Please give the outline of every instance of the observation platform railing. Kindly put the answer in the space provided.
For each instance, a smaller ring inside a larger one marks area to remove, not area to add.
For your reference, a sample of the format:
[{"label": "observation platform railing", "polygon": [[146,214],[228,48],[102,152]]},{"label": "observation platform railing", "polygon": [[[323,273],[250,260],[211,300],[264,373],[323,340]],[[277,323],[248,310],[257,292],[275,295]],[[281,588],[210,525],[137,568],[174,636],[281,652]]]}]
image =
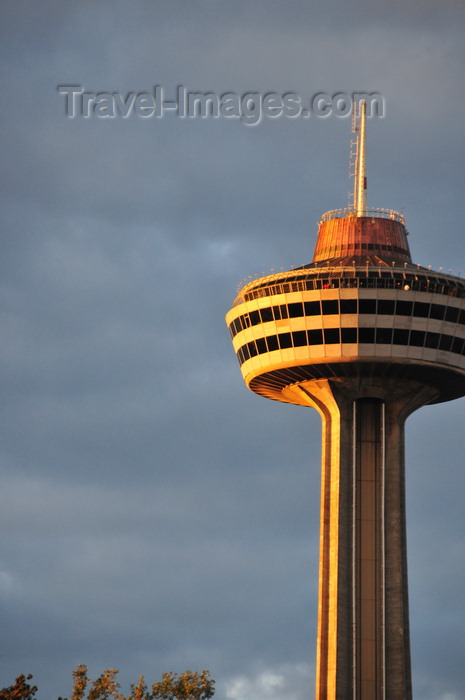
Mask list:
[{"label": "observation platform railing", "polygon": [[320,224],[330,220],[348,217],[352,217],[357,218],[361,217],[380,218],[393,220],[405,226],[405,220],[403,215],[395,210],[383,208],[372,208],[363,210],[362,213],[358,213],[355,209],[349,208],[344,208],[342,209],[336,209],[325,212],[320,219]]},{"label": "observation platform railing", "polygon": [[405,291],[416,291],[437,294],[459,298],[465,298],[465,282],[463,278],[427,270],[422,268],[416,270],[411,268],[402,270],[397,267],[356,267],[347,266],[336,268],[300,268],[273,275],[250,282],[238,290],[238,295],[233,306],[255,299],[300,291],[313,291],[331,289],[353,288],[366,289],[395,289]]}]

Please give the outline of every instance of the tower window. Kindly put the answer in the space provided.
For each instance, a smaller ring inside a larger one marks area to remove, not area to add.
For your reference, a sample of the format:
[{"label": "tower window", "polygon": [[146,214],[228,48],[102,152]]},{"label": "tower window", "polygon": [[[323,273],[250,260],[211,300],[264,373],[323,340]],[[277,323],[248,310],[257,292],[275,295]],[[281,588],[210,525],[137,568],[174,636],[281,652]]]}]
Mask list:
[{"label": "tower window", "polygon": [[277,336],[269,336],[265,339],[267,340],[268,351],[272,352],[279,349]]},{"label": "tower window", "polygon": [[357,341],[357,329],[355,328],[342,328],[341,331],[341,339],[342,343],[356,343]]},{"label": "tower window", "polygon": [[324,338],[325,344],[336,344],[340,342],[339,333],[339,328],[335,328],[331,329],[324,329]]},{"label": "tower window", "polygon": [[357,299],[341,299],[340,304],[340,310],[341,314],[357,314]]},{"label": "tower window", "polygon": [[270,307],[266,308],[262,308],[260,311],[261,322],[263,323],[268,322],[273,320],[273,309]]},{"label": "tower window", "polygon": [[303,308],[302,303],[298,302],[299,303],[291,303],[288,305],[289,313],[289,317],[293,318],[298,317],[302,317],[303,315]]},{"label": "tower window", "polygon": [[323,342],[322,334],[322,330],[320,329],[315,329],[313,330],[309,330],[307,334],[308,336],[308,341],[309,345],[321,345]]},{"label": "tower window", "polygon": [[248,345],[249,344],[245,345],[241,348],[244,359],[244,361],[250,359],[250,354],[248,346]]},{"label": "tower window", "polygon": [[426,347],[436,349],[438,348],[440,335],[438,333],[428,332],[426,333],[425,346]]},{"label": "tower window", "polygon": [[250,317],[250,322],[252,326],[257,325],[260,323],[260,315],[258,311],[253,311],[249,313]]},{"label": "tower window", "polygon": [[446,310],[445,320],[449,322],[456,323],[458,319],[459,315],[459,309],[458,309],[454,307],[447,307]]},{"label": "tower window", "polygon": [[459,354],[462,354],[464,344],[464,340],[460,338],[457,337],[453,339],[452,350],[452,352]]},{"label": "tower window", "polygon": [[413,314],[414,316],[427,318],[429,315],[429,310],[430,304],[425,303],[421,302],[415,302],[414,306],[414,310]]},{"label": "tower window", "polygon": [[337,299],[335,300],[322,300],[322,313],[325,314],[331,315],[332,314],[337,314],[339,313],[338,306],[338,301]]},{"label": "tower window", "polygon": [[281,349],[284,349],[292,347],[291,333],[282,333],[278,335],[279,344]]},{"label": "tower window", "polygon": [[256,345],[254,341],[252,341],[247,344],[248,350],[249,348],[250,357],[255,357],[258,353]]},{"label": "tower window", "polygon": [[408,329],[394,329],[393,334],[393,344],[402,345],[408,345],[409,331]]},{"label": "tower window", "polygon": [[445,307],[441,305],[437,304],[431,304],[430,314],[430,318],[441,320],[445,319],[444,318],[445,312]]},{"label": "tower window", "polygon": [[296,331],[292,333],[292,334],[294,345],[295,346],[303,346],[307,345],[307,335],[306,331]]},{"label": "tower window", "polygon": [[393,336],[392,328],[376,328],[376,342],[383,344],[392,344],[392,334]]},{"label": "tower window", "polygon": [[392,315],[394,314],[395,304],[394,300],[388,300],[378,299],[378,306],[377,310],[378,314]]},{"label": "tower window", "polygon": [[439,348],[441,350],[446,351],[450,351],[452,346],[453,337],[448,335],[441,335],[440,339]]},{"label": "tower window", "polygon": [[397,303],[396,309],[396,313],[399,315],[409,316],[412,315],[413,305],[413,303],[409,301],[398,300]]},{"label": "tower window", "polygon": [[320,315],[320,302],[318,301],[307,301],[305,302],[304,303],[304,307],[305,315],[308,316],[316,315]]},{"label": "tower window", "polygon": [[361,327],[360,329],[359,327],[359,342],[362,343],[374,343],[375,333],[375,329],[373,328],[365,328]]},{"label": "tower window", "polygon": [[359,314],[376,314],[376,299],[359,299]]},{"label": "tower window", "polygon": [[416,330],[412,330],[410,334],[410,345],[419,347],[423,347],[425,338],[425,332]]}]

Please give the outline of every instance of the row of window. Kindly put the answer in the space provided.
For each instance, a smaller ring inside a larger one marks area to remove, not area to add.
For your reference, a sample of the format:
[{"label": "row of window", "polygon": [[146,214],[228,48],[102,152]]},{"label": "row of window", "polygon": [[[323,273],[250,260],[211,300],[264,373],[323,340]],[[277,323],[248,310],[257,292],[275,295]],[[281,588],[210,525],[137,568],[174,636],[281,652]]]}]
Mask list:
[{"label": "row of window", "polygon": [[343,255],[349,256],[359,254],[359,252],[374,251],[380,251],[393,252],[407,256],[410,258],[410,251],[395,245],[368,243],[355,242],[353,243],[347,243],[344,245],[336,245],[323,249],[318,249],[317,252],[319,259],[324,255],[331,257],[343,251],[344,251]]},{"label": "row of window", "polygon": [[367,314],[409,316],[435,319],[440,321],[445,320],[449,322],[465,325],[465,309],[433,303],[388,299],[340,299],[308,301],[277,305],[249,312],[238,317],[230,324],[229,329],[232,337],[249,327],[276,320],[312,316],[343,314]]},{"label": "row of window", "polygon": [[245,293],[239,297],[239,302],[252,300],[274,295],[296,291],[311,291],[332,288],[366,288],[410,290],[440,294],[461,298],[465,298],[465,290],[464,286],[429,279],[425,277],[413,277],[405,276],[401,279],[392,277],[372,276],[364,274],[364,276],[342,277],[314,277],[310,279],[299,279],[273,284],[265,283]]},{"label": "row of window", "polygon": [[389,344],[430,348],[465,355],[465,339],[443,334],[415,330],[384,328],[332,328],[330,329],[320,329],[286,332],[271,336],[264,337],[250,342],[240,347],[237,353],[240,364],[255,356],[276,350],[294,347],[313,346],[327,344],[352,343]]}]

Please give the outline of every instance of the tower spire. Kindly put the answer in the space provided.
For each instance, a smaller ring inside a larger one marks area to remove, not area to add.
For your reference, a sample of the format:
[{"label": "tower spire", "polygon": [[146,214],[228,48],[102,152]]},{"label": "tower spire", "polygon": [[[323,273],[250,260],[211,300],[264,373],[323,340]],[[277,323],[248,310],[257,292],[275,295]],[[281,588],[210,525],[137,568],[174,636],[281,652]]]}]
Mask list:
[{"label": "tower spire", "polygon": [[[359,107],[358,132],[354,184],[354,205],[358,217],[363,216],[366,209],[366,192],[367,188],[365,146],[366,105],[365,100],[361,100]],[[354,105],[354,110],[357,108]]]},{"label": "tower spire", "polygon": [[327,211],[321,218],[318,233],[318,237],[312,264],[346,265],[355,263],[364,264],[369,260],[375,266],[390,266],[398,263],[412,263],[403,216],[390,209],[368,209],[366,198],[367,192],[366,161],[366,100],[353,104],[352,133],[356,136],[351,139],[350,162],[350,176],[354,178],[353,197],[349,201],[349,208]]}]

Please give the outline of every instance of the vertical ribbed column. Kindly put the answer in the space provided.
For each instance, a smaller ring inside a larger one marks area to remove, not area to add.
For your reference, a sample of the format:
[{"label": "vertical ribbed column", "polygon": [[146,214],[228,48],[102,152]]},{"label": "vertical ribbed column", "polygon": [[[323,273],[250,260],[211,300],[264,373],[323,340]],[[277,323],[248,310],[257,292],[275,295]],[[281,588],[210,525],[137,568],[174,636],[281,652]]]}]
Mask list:
[{"label": "vertical ribbed column", "polygon": [[352,555],[353,533],[352,527],[353,511],[353,477],[352,400],[327,380],[317,380],[297,388],[301,395],[306,395],[307,403],[318,410],[322,419],[322,458],[320,526],[319,595],[317,646],[316,691],[316,700],[353,700],[353,620]]},{"label": "vertical ribbed column", "polygon": [[[340,407],[331,392],[328,381],[317,382],[320,393],[315,395],[316,406],[322,416],[322,466],[320,528],[319,601],[317,645],[317,684],[316,697],[320,700],[339,697],[350,698],[352,681],[351,668],[351,589],[340,575],[342,571],[351,572],[351,532],[350,525],[351,511],[349,507],[351,490],[350,449],[350,421],[342,420]],[[343,402],[342,415],[350,411],[350,403]]]},{"label": "vertical ribbed column", "polygon": [[385,429],[385,558],[386,562],[385,575],[385,603],[386,607],[385,626],[385,646],[386,698],[411,700],[412,695],[409,622],[406,531],[405,476],[405,421],[412,412],[426,403],[433,393],[425,387],[410,396],[410,400],[403,398],[396,400],[394,396],[386,404]]},{"label": "vertical ribbed column", "polygon": [[355,700],[385,700],[385,641],[384,637],[385,623],[385,520],[384,516],[385,502],[385,404],[377,399],[360,399],[354,402],[354,435],[353,528],[353,643]]}]

